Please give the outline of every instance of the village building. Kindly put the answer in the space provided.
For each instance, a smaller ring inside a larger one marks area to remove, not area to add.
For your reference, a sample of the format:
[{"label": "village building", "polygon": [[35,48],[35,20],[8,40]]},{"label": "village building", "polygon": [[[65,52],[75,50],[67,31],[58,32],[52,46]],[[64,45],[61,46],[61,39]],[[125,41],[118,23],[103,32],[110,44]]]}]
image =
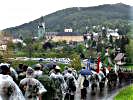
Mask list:
[{"label": "village building", "polygon": [[56,36],[51,39],[56,42],[59,41],[73,42],[80,42],[84,41],[83,36],[76,32],[59,32]]},{"label": "village building", "polygon": [[55,42],[62,41],[66,41],[67,43],[74,42],[80,42],[84,41],[83,35],[78,32],[73,32],[73,30],[71,29],[64,29],[64,32],[47,32],[45,33],[45,37],[47,40],[51,40]]},{"label": "village building", "polygon": [[0,39],[0,51],[6,51],[7,49],[7,45],[10,40],[11,42],[12,37],[6,36],[1,36]]}]

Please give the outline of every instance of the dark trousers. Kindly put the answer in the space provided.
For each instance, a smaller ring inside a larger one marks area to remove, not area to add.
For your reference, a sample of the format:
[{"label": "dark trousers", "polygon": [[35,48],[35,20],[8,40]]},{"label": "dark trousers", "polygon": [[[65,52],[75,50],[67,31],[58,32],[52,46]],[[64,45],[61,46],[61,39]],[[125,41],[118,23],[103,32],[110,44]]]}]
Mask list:
[{"label": "dark trousers", "polygon": [[81,89],[81,99],[86,99],[87,90],[88,89],[85,88]]},{"label": "dark trousers", "polygon": [[65,100],[74,100],[74,95],[72,95],[68,93],[66,93]]}]

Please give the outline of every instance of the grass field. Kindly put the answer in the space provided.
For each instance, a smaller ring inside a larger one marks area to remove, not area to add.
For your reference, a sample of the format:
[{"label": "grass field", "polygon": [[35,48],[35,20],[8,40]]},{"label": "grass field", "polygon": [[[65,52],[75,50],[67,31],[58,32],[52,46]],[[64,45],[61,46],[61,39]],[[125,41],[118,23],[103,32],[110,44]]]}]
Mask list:
[{"label": "grass field", "polygon": [[117,96],[113,99],[116,100],[133,100],[133,85],[131,85],[121,90],[118,94],[119,95],[115,95]]}]

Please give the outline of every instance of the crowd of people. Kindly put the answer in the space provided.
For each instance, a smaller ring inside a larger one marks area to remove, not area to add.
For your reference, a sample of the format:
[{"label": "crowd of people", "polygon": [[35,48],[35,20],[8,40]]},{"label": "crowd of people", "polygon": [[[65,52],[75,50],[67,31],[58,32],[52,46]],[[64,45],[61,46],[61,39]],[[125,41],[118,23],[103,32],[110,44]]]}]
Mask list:
[{"label": "crowd of people", "polygon": [[92,93],[93,92],[96,92],[97,88],[99,87],[100,92],[102,92],[105,86],[105,82],[108,80],[107,86],[108,84],[109,89],[116,86],[117,84],[118,78],[119,80],[119,84],[121,84],[124,78],[125,79],[129,79],[129,75],[131,80],[133,77],[130,73],[127,74],[123,73],[120,69],[117,74],[112,70],[108,73],[104,67],[103,67],[99,73],[98,73],[94,70],[88,71],[89,74],[84,74],[88,69],[85,67],[84,67],[78,72],[74,69],[66,66],[62,72],[61,69],[58,65],[54,64],[51,68],[48,68],[43,65],[38,63],[34,67],[30,67],[26,65],[22,64],[19,64],[19,65],[15,70],[10,64],[6,63],[1,63],[0,66],[0,100],[48,100],[45,98],[43,98],[43,94],[47,93],[49,91],[45,85],[38,80],[39,77],[43,76],[46,69],[48,69],[48,73],[47,74],[49,79],[53,82],[55,90],[51,92],[54,92],[50,100],[74,100],[77,89],[80,89],[81,93],[81,100],[85,100],[87,96],[87,89],[90,85]]}]

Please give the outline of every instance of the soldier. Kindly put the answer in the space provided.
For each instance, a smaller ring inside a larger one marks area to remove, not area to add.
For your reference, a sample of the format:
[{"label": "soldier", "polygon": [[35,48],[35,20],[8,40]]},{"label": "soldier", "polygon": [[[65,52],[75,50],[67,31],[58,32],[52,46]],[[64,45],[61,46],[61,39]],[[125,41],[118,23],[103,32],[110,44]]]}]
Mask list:
[{"label": "soldier", "polygon": [[54,71],[51,73],[50,77],[54,82],[56,88],[56,92],[55,95],[54,100],[62,100],[62,99],[64,95],[63,95],[66,88],[66,83],[65,83],[63,75],[60,73],[60,67],[58,66],[56,66]]},{"label": "soldier", "polygon": [[62,73],[64,76],[67,72],[68,74],[68,67],[66,66],[65,65],[64,70]]},{"label": "soldier", "polygon": [[38,64],[35,65],[34,77],[37,78],[41,76],[42,76],[43,72],[41,69],[42,69],[42,65],[38,63]]},{"label": "soldier", "polygon": [[30,67],[29,66],[26,72],[26,78],[25,78],[20,81],[20,85],[19,85],[21,90],[22,90],[23,93],[26,99],[27,100],[41,100],[42,99],[41,94],[45,92],[47,92],[47,91],[44,87],[37,79],[33,78],[34,74],[34,70]]},{"label": "soldier", "polygon": [[8,64],[6,64],[2,63],[1,65],[0,63],[0,100],[25,100],[25,99],[21,91],[15,82],[14,82],[12,77],[8,75],[10,74],[10,68]]},{"label": "soldier", "polygon": [[19,65],[16,69],[17,74],[19,74],[23,72],[23,64],[19,64]]},{"label": "soldier", "polygon": [[72,73],[72,69],[70,68],[68,68],[68,71],[64,76],[65,79],[67,84],[67,88],[66,93],[65,100],[74,100],[74,98],[76,90],[76,80]]}]

